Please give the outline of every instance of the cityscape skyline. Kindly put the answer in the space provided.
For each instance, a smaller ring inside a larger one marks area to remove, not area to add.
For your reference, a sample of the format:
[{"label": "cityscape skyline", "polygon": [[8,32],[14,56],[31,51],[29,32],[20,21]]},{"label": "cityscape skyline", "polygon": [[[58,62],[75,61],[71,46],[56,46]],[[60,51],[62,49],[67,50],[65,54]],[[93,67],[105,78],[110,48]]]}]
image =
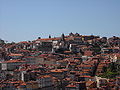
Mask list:
[{"label": "cityscape skyline", "polygon": [[34,1],[30,0],[19,0],[21,1],[13,0],[1,0],[0,3],[0,29],[1,33],[0,34],[0,38],[9,42],[13,42],[12,41],[16,42],[30,40],[34,40],[39,37],[44,38],[48,38],[49,35],[53,36],[51,37],[56,37],[60,35],[61,33],[68,34],[71,32],[75,33],[77,32],[81,34],[82,35],[95,35],[111,37],[114,36],[120,36],[120,16],[120,5],[119,7],[120,1],[118,0],[115,1],[111,0],[104,0],[98,1],[94,0],[88,1],[83,1],[75,0],[77,1],[67,0],[62,0],[58,1],[52,0],[38,0]]}]

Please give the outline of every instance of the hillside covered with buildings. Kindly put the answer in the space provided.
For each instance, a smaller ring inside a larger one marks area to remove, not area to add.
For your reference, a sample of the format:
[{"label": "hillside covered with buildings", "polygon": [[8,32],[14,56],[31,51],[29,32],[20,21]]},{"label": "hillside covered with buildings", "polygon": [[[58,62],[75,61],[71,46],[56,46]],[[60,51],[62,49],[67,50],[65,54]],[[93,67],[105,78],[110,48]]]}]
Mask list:
[{"label": "hillside covered with buildings", "polygon": [[53,37],[49,35],[48,38],[44,38],[38,37],[38,39],[31,41],[24,41],[16,43],[12,42],[13,43],[5,43],[4,40],[0,40],[0,90],[119,90],[120,88],[120,37],[118,37],[114,36],[109,38],[92,35],[82,35],[78,33],[70,33],[69,35],[65,35],[63,34],[62,33],[60,37]]}]

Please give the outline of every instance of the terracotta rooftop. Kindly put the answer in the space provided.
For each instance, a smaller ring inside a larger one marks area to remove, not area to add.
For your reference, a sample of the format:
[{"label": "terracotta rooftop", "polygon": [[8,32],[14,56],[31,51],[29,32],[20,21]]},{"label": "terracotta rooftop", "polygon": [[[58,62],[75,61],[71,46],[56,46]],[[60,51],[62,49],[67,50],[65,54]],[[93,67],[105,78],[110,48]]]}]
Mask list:
[{"label": "terracotta rooftop", "polygon": [[13,53],[9,54],[9,56],[24,56],[21,54],[16,54]]},{"label": "terracotta rooftop", "polygon": [[39,78],[48,78],[52,76],[49,75],[43,75],[41,76],[37,77]]},{"label": "terracotta rooftop", "polygon": [[22,44],[28,43],[30,43],[26,41],[22,41],[18,43],[24,43]]},{"label": "terracotta rooftop", "polygon": [[22,62],[26,62],[27,61],[23,61],[19,59],[15,60],[11,60],[1,62],[3,63],[17,63],[18,61],[18,63]]},{"label": "terracotta rooftop", "polygon": [[53,69],[55,70],[51,70],[51,72],[63,72],[69,70],[67,69]]},{"label": "terracotta rooftop", "polygon": [[84,76],[79,76],[81,77],[90,78],[92,76],[82,75]]}]

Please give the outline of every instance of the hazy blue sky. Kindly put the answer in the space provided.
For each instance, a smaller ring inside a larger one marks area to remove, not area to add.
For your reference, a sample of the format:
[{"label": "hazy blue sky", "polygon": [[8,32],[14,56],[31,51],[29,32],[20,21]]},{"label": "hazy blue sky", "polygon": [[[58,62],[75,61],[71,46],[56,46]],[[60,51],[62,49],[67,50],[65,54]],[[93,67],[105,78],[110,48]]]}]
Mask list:
[{"label": "hazy blue sky", "polygon": [[83,35],[89,35],[93,34],[94,35],[107,36],[109,37],[114,35],[119,36],[120,36],[120,0],[0,0],[0,38],[10,41],[16,41],[16,42],[20,41],[29,40],[33,40],[40,36],[42,38],[46,37],[50,34],[53,36],[58,36],[62,34],[60,33],[64,33],[67,34],[71,32],[77,32]]}]

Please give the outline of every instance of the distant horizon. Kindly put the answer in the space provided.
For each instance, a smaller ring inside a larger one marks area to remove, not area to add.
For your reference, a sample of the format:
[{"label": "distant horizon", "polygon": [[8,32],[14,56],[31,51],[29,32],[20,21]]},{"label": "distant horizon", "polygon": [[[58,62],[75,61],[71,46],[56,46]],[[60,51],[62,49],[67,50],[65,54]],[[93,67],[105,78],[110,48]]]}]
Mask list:
[{"label": "distant horizon", "polygon": [[[37,38],[40,37],[41,39],[45,38],[49,38],[50,35],[52,37],[50,38],[56,38],[61,36],[62,34],[62,33],[58,36],[53,36],[51,35],[49,33],[49,35],[48,36],[44,37],[38,36],[38,37],[32,40],[26,40],[16,41],[12,41],[4,40],[7,41],[8,43],[15,42],[16,43],[24,41],[31,41],[39,39]],[[91,34],[87,34],[89,35],[86,34],[86,37],[87,36],[91,35],[98,36],[101,38],[101,37],[105,37],[109,38],[114,36],[115,35],[107,37],[108,36],[103,36]],[[69,35],[69,33],[67,34],[65,34],[65,36]],[[79,33],[81,36],[82,34]],[[0,38],[0,39],[5,40],[1,38]],[[116,36],[116,37],[120,37],[118,36]],[[74,33],[72,32],[74,34],[76,33]],[[77,33],[79,32],[75,32]],[[63,32],[63,34],[64,34],[64,33]],[[71,33],[71,32],[70,32],[70,33]],[[83,35],[83,36],[84,36],[84,35]]]},{"label": "distant horizon", "polygon": [[0,0],[0,38],[9,42],[16,42],[34,40],[38,38],[39,37],[43,38],[47,38],[50,34],[53,38],[54,37],[60,36],[62,32],[66,35],[70,33],[71,32],[76,33],[76,32],[82,35],[96,35],[102,37],[110,37],[115,36],[120,37],[120,0],[114,0],[116,1],[110,0],[74,0],[76,1],[70,0],[58,0],[60,1],[54,0],[34,0],[36,1],[30,0]]}]

